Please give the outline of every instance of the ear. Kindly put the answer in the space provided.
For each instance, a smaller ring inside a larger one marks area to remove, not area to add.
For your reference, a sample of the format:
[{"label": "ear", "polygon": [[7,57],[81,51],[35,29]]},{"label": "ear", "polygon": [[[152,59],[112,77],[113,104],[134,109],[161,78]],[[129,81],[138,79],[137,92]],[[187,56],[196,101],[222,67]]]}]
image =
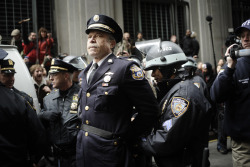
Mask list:
[{"label": "ear", "polygon": [[110,46],[112,50],[115,46],[116,44],[116,41],[115,40],[111,40],[110,42]]}]

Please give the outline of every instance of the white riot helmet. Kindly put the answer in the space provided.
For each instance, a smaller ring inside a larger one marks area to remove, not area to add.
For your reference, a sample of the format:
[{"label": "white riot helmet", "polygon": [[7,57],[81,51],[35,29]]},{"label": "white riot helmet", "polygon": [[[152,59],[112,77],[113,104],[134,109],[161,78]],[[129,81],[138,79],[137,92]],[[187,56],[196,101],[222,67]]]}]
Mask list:
[{"label": "white riot helmet", "polygon": [[161,67],[164,68],[170,68],[174,66],[179,66],[187,62],[187,58],[181,48],[176,44],[172,42],[168,41],[162,41],[159,39],[155,39],[157,40],[151,40],[139,42],[136,42],[135,46],[144,54],[146,55],[146,66],[144,70],[152,70],[152,69]]}]

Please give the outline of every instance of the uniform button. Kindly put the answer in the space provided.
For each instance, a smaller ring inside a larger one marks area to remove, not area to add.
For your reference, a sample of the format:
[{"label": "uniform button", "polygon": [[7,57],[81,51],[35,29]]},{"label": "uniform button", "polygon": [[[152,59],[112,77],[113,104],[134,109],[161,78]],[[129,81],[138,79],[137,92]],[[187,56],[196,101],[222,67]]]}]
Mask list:
[{"label": "uniform button", "polygon": [[90,121],[86,120],[86,124],[89,124],[89,122]]},{"label": "uniform button", "polygon": [[116,146],[118,144],[115,140],[114,145]]},{"label": "uniform button", "polygon": [[85,106],[85,110],[89,110],[89,106]]},{"label": "uniform button", "polygon": [[85,132],[85,136],[88,136],[88,132]]},{"label": "uniform button", "polygon": [[105,95],[108,95],[108,92],[105,92]]},{"label": "uniform button", "polygon": [[87,93],[86,96],[89,97],[90,97],[90,93]]}]

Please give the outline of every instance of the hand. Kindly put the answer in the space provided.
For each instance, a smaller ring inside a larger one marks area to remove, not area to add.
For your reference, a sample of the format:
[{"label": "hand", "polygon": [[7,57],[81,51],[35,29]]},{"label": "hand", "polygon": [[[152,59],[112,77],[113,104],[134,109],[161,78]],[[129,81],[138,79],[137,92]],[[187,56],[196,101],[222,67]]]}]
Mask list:
[{"label": "hand", "polygon": [[234,44],[230,46],[229,46],[226,51],[225,55],[227,63],[227,66],[232,69],[234,69],[237,63],[237,59],[235,59],[235,60],[230,57],[230,53],[229,53],[231,48],[235,45],[236,45],[238,44]]},{"label": "hand", "polygon": [[27,62],[29,62],[29,58],[26,58],[25,56],[24,60],[25,64]]},{"label": "hand", "polygon": [[50,93],[51,91],[51,90],[48,86],[44,86],[43,90],[47,93]]}]

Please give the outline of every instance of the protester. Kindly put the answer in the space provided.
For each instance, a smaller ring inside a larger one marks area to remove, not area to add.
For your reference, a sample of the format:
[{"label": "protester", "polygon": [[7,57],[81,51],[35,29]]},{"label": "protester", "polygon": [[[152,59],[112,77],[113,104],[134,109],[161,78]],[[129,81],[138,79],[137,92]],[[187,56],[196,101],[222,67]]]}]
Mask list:
[{"label": "protester", "polygon": [[[158,105],[151,88],[144,76],[143,72],[139,67],[135,61],[131,61],[126,58],[118,58],[111,52],[116,44],[122,40],[122,31],[118,24],[110,17],[103,15],[95,15],[88,20],[86,33],[88,37],[87,45],[88,53],[94,60],[85,68],[83,72],[81,89],[79,93],[80,105],[79,103],[80,116],[83,123],[77,137],[77,167],[85,166],[92,167],[102,166],[115,167],[119,166],[128,167],[140,166],[134,163],[139,155],[135,151],[135,144],[139,141],[140,136],[150,132],[153,125],[156,122],[159,111]],[[135,114],[134,109],[136,110],[137,115],[131,123],[131,117]]]},{"label": "protester", "polygon": [[10,44],[13,45],[17,46],[17,49],[20,54],[23,50],[22,43],[22,39],[21,34],[19,29],[14,29],[11,33],[12,38]]},{"label": "protester", "polygon": [[43,99],[47,94],[51,92],[51,88],[49,84],[47,83],[46,79],[43,75],[43,71],[45,70],[46,71],[40,64],[35,64],[30,67],[30,73],[32,77],[32,81],[33,81],[36,92],[37,98],[38,96],[38,101],[40,105],[40,108],[43,109]]}]

